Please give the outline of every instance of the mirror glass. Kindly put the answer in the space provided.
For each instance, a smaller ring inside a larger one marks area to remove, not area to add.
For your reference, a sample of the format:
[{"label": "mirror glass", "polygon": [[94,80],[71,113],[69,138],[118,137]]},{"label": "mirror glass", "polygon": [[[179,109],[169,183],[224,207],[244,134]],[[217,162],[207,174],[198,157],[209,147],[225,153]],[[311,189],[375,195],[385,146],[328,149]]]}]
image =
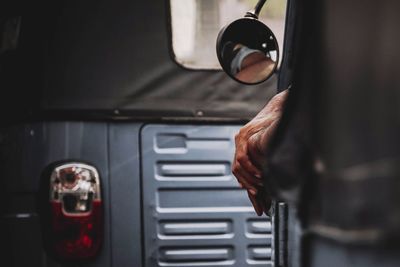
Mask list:
[{"label": "mirror glass", "polygon": [[243,18],[233,22],[221,30],[217,39],[217,55],[220,63],[224,71],[235,80],[245,84],[257,84],[263,82],[273,75],[277,67],[279,60],[279,50],[277,40],[271,30],[264,24],[258,20],[253,18]]}]

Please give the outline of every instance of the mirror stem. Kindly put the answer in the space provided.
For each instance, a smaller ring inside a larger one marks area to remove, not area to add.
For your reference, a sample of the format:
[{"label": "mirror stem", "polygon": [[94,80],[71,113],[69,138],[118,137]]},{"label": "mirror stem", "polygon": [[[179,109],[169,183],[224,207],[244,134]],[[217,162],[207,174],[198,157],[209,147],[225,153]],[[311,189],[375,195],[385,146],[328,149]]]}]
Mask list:
[{"label": "mirror stem", "polygon": [[246,17],[251,17],[257,19],[258,19],[260,13],[262,8],[266,2],[268,0],[259,0],[257,4],[254,9],[255,10],[249,11],[247,12],[245,16]]}]

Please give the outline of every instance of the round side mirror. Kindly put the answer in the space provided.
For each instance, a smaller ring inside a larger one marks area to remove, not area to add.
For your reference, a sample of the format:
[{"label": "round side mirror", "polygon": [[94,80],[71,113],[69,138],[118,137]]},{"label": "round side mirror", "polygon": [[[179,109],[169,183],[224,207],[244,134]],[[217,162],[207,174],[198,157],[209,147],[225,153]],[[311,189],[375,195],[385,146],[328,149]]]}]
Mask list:
[{"label": "round side mirror", "polygon": [[279,49],[277,40],[272,31],[264,24],[257,19],[249,17],[245,17],[237,20],[222,29],[219,34],[217,40],[217,55],[220,63],[224,71],[235,80],[242,83],[251,85],[263,82],[273,75],[276,69],[279,61]]}]

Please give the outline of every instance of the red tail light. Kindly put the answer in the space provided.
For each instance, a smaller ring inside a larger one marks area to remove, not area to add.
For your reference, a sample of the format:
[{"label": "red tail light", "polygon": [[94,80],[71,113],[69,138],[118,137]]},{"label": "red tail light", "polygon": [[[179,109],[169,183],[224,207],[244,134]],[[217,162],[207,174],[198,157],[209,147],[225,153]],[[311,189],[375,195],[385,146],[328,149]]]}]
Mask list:
[{"label": "red tail light", "polygon": [[54,253],[56,257],[68,260],[83,260],[95,257],[101,246],[103,238],[103,220],[99,173],[94,167],[85,164],[77,163],[70,163],[56,167],[52,172],[50,180],[50,216],[49,247]]}]

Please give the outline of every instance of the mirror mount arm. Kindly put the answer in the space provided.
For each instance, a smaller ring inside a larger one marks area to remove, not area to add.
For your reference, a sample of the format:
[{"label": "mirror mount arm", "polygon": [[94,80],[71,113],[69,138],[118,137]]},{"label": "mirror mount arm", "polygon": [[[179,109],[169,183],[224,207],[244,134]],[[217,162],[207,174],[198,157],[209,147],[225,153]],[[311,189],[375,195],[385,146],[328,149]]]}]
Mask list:
[{"label": "mirror mount arm", "polygon": [[254,9],[250,11],[246,12],[246,13],[245,17],[249,17],[253,18],[258,19],[260,12],[267,0],[259,0]]}]

